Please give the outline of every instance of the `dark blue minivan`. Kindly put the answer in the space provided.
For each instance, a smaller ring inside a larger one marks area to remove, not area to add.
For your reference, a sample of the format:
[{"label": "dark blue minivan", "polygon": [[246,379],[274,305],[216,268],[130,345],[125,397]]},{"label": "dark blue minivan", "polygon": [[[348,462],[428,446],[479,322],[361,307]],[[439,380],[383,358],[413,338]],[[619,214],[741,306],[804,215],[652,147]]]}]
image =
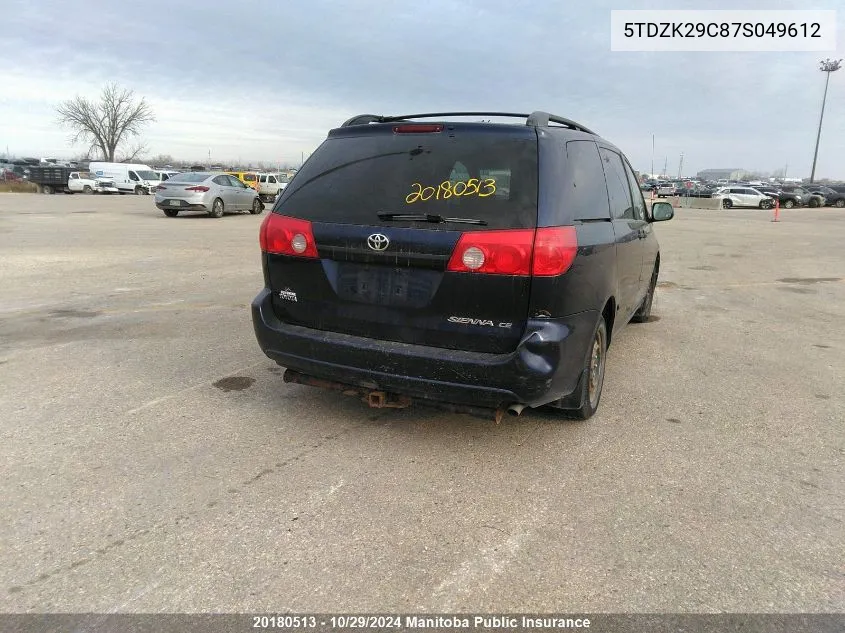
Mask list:
[{"label": "dark blue minivan", "polygon": [[[252,303],[254,330],[263,353],[287,369],[284,380],[361,395],[372,407],[405,407],[415,399],[457,411],[519,414],[526,407],[550,406],[586,420],[595,412],[601,396],[608,345],[627,322],[649,319],[660,263],[659,247],[652,224],[673,217],[672,205],[661,201],[648,208],[633,170],[621,151],[578,123],[542,112],[528,114],[464,112],[394,116],[360,115],[333,130],[286,187],[261,226],[260,239],[265,286]],[[520,123],[468,122],[465,118],[524,118]]]}]

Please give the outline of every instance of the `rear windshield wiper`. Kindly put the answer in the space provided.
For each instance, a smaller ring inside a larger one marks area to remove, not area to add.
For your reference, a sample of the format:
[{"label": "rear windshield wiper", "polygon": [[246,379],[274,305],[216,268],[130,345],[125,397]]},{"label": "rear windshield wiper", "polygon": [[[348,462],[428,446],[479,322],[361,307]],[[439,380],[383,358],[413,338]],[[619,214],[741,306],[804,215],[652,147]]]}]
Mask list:
[{"label": "rear windshield wiper", "polygon": [[434,214],[417,214],[395,213],[390,213],[378,212],[379,219],[386,221],[421,221],[433,223],[451,223],[462,224],[487,225],[486,221],[478,219],[466,218],[449,218]]}]

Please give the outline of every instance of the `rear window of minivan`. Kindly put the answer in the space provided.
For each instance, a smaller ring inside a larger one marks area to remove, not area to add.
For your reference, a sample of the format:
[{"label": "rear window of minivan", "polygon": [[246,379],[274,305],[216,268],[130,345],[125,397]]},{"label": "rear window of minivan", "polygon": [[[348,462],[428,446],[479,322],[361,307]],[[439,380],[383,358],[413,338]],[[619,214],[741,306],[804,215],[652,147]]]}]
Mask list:
[{"label": "rear window of minivan", "polygon": [[[276,212],[318,222],[376,225],[382,224],[377,213],[428,214],[485,221],[487,225],[472,227],[476,230],[535,227],[537,219],[538,153],[536,136],[457,130],[449,134],[408,134],[378,133],[327,139],[314,153],[283,193],[275,207]],[[406,221],[390,221],[390,225],[424,227],[428,229],[457,230],[455,224]]]}]

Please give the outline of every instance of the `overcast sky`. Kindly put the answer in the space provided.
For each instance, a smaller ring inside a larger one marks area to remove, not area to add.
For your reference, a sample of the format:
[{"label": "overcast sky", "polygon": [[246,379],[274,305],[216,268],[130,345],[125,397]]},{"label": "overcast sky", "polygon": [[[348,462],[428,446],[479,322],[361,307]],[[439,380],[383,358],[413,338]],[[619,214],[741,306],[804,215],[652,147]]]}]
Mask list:
[{"label": "overcast sky", "polygon": [[[158,120],[143,134],[151,152],[185,159],[227,161],[240,159],[298,163],[302,152],[311,153],[330,129],[354,114],[462,110],[528,111],[541,109],[575,119],[621,147],[640,171],[651,171],[653,133],[656,137],[655,168],[660,169],[668,156],[669,173],[677,173],[679,156],[683,151],[685,175],[707,168],[730,167],[771,171],[788,165],[788,176],[809,176],[824,83],[818,60],[845,57],[845,0],[655,1],[553,0],[429,0],[422,2],[300,0],[95,2],[91,1],[2,0],[0,45],[0,151],[20,156],[69,157],[85,148],[69,146],[68,133],[56,126],[54,105],[78,94],[95,97],[105,82],[116,81],[148,99]],[[610,51],[610,9],[701,9],[838,9],[837,50],[823,53],[626,53]],[[845,70],[832,74],[816,177],[845,178]]]}]

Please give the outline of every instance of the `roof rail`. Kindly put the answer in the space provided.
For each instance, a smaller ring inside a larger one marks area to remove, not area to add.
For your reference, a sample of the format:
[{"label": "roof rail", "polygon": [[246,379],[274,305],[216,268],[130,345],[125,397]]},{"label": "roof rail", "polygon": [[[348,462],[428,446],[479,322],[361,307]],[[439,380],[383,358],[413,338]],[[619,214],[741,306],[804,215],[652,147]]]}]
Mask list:
[{"label": "roof rail", "polygon": [[498,112],[470,111],[468,112],[455,112],[425,113],[391,116],[383,116],[368,114],[359,115],[351,118],[343,123],[341,127],[374,123],[383,123],[404,121],[409,119],[453,117],[458,116],[483,116],[517,118],[525,118],[527,126],[542,127],[549,127],[550,122],[560,124],[570,128],[594,135],[596,133],[577,122],[541,111],[535,111],[530,114],[520,113]]}]

